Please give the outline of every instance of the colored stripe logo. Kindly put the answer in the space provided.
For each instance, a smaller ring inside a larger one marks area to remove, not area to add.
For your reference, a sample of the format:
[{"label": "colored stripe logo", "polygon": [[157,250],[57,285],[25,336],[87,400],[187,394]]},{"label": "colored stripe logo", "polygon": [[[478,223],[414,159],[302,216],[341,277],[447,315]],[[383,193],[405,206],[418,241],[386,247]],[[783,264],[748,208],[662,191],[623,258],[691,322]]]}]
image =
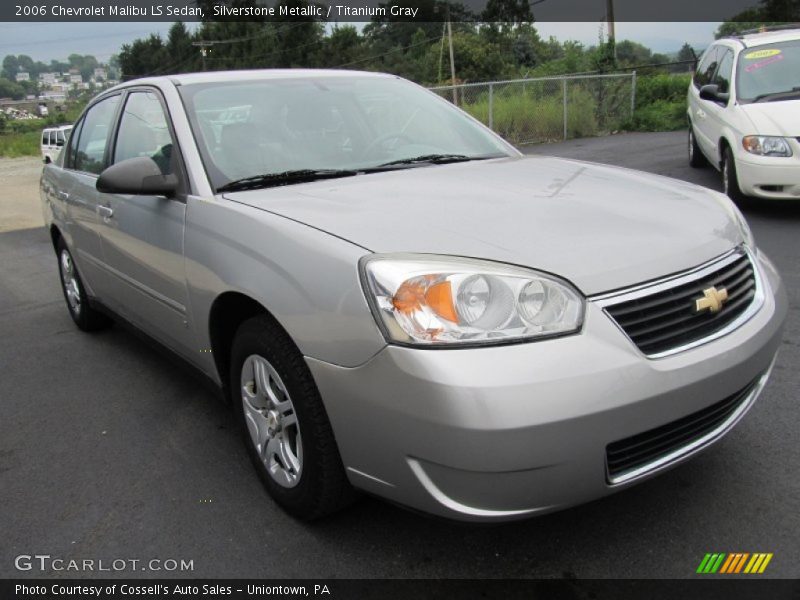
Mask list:
[{"label": "colored stripe logo", "polygon": [[760,574],[765,572],[767,566],[773,557],[773,553],[706,553],[695,573],[702,574]]}]

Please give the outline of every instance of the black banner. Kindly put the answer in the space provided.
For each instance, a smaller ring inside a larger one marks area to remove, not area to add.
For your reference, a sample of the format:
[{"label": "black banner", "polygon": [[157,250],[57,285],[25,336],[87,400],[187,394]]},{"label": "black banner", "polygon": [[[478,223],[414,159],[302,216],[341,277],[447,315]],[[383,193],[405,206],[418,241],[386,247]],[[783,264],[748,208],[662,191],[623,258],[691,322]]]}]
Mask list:
[{"label": "black banner", "polygon": [[[514,21],[513,14],[522,14],[518,0],[328,0],[324,1],[304,0],[171,0],[167,1],[155,0],[4,0],[0,5],[0,21],[40,22],[121,21],[196,21],[205,20],[256,21],[310,19],[332,22],[348,22],[369,21],[373,19],[426,22],[450,20],[475,21]],[[726,21],[737,15],[749,14],[748,21],[783,21],[800,20],[800,2],[781,2],[780,15],[761,0],[669,0],[612,0],[614,20],[623,22]],[[606,18],[608,0],[532,0],[524,10],[526,17],[537,21],[566,22],[597,22]]]},{"label": "black banner", "polygon": [[571,599],[616,600],[674,600],[678,599],[705,600],[796,600],[800,598],[800,582],[791,580],[742,579],[646,580],[320,580],[121,580],[0,580],[0,596],[3,600],[39,598],[53,598],[72,600],[92,598],[113,599],[163,599],[196,598],[267,599],[278,598],[291,599],[310,598],[344,600],[385,600],[391,598],[418,600],[440,598],[463,600],[498,598],[505,600]]}]

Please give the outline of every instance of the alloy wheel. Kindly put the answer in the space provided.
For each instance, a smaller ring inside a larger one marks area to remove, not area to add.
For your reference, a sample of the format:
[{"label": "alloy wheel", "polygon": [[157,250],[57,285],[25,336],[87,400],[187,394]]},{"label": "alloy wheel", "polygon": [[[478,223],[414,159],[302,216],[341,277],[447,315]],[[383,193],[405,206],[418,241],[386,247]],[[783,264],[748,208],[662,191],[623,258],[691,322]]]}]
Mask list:
[{"label": "alloy wheel", "polygon": [[80,284],[77,278],[73,261],[70,254],[67,250],[62,250],[60,255],[61,277],[68,304],[72,312],[77,316],[81,313],[81,301]]},{"label": "alloy wheel", "polygon": [[245,359],[241,372],[241,395],[245,419],[250,436],[260,459],[273,480],[283,487],[291,488],[297,485],[302,474],[303,460],[302,440],[294,405],[282,380],[270,363],[261,356],[254,354]]}]

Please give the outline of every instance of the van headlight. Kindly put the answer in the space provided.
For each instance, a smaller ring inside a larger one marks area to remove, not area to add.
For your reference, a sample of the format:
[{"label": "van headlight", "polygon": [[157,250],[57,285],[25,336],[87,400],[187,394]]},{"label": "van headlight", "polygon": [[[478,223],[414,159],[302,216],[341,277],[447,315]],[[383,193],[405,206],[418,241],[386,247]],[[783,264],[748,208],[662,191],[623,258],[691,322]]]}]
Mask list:
[{"label": "van headlight", "polygon": [[786,139],[782,137],[768,136],[745,136],[742,141],[742,145],[746,151],[752,154],[763,156],[791,157],[793,153]]},{"label": "van headlight", "polygon": [[543,338],[574,333],[580,330],[584,313],[584,300],[581,294],[569,283],[552,275],[518,267],[474,259],[425,255],[371,255],[362,259],[360,266],[366,294],[377,321],[389,342],[428,346],[497,344]]}]

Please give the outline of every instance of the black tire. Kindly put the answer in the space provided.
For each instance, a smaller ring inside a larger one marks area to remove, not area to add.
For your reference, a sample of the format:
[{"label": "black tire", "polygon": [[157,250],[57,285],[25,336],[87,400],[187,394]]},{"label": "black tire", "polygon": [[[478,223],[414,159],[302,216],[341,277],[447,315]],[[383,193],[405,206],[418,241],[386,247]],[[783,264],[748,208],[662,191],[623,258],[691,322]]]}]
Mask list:
[{"label": "black tire", "polygon": [[[72,256],[63,239],[59,238],[57,245],[57,256],[61,286],[69,314],[79,329],[88,332],[97,331],[108,327],[113,323],[111,319],[91,306],[83,283]],[[68,292],[68,285],[72,287]],[[72,293],[72,300],[69,294]]]},{"label": "black tire", "polygon": [[[264,314],[242,322],[235,335],[231,355],[230,391],[233,403],[247,450],[264,485],[272,498],[291,515],[304,520],[314,520],[335,512],[352,502],[356,495],[346,476],[331,425],[312,375],[300,352],[288,335],[271,316]],[[293,406],[292,410],[302,435],[298,435],[296,443],[302,445],[302,468],[294,487],[286,487],[274,479],[261,457],[249,431],[244,408],[242,374],[246,360],[254,355],[265,359],[278,375]]]},{"label": "black tire", "polygon": [[734,156],[730,147],[726,146],[723,152],[723,159],[721,167],[721,171],[723,183],[723,188],[728,197],[738,205],[742,207],[747,204],[748,199],[742,191],[739,185]]},{"label": "black tire", "polygon": [[690,124],[688,131],[688,154],[690,167],[699,168],[707,165],[707,161],[696,141],[692,126]]}]

